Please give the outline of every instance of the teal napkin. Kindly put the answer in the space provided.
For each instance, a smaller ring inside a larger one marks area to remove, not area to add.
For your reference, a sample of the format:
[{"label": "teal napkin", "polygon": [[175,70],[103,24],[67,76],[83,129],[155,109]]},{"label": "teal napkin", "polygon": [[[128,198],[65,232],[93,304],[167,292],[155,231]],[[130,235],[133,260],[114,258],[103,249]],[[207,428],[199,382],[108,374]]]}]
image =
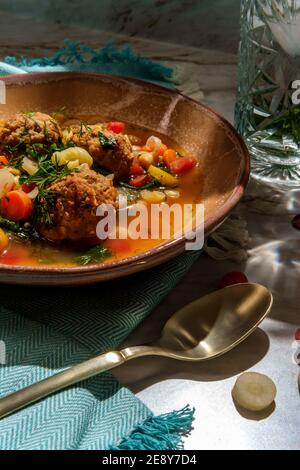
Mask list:
[{"label": "teal napkin", "polygon": [[[188,252],[161,266],[117,281],[80,288],[36,288],[9,286],[0,286],[0,346],[6,350],[6,363],[0,366],[0,397],[51,375],[70,365],[75,364],[107,350],[116,349],[135,328],[160,302],[184,275],[198,256],[197,252]],[[194,412],[187,406],[181,410],[155,417],[147,407],[109,373],[105,373],[62,391],[10,416],[0,420],[0,449],[39,449],[43,450],[66,449],[177,449],[182,447],[182,437],[190,431]],[[81,45],[67,42],[64,48],[52,57],[31,60],[23,59],[19,62],[9,57],[0,66],[1,74],[23,71],[51,70],[61,67],[65,70],[81,70],[108,71],[146,79],[148,70],[151,81],[170,84],[172,70],[138,56],[128,47],[120,51],[112,43],[101,51],[94,51]]]},{"label": "teal napkin", "polygon": [[167,67],[160,63],[152,61],[135,53],[131,47],[126,45],[121,49],[117,48],[113,41],[109,41],[106,46],[97,50],[73,41],[65,40],[64,45],[57,53],[52,56],[40,58],[31,58],[23,57],[19,58],[11,57],[6,57],[4,62],[0,63],[0,74],[5,75],[16,73],[39,72],[63,72],[67,71],[94,72],[105,73],[142,79],[168,87],[173,87],[176,74],[173,69]]}]

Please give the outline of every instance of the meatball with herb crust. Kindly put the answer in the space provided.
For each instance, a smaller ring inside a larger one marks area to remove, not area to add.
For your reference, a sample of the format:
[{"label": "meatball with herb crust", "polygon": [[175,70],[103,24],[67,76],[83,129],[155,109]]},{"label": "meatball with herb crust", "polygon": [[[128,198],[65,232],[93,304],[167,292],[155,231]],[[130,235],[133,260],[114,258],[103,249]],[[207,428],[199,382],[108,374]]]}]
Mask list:
[{"label": "meatball with herb crust", "polygon": [[9,154],[9,150],[14,148],[16,152],[16,147],[20,147],[20,150],[24,150],[25,147],[35,144],[48,144],[61,142],[62,136],[62,132],[58,123],[50,116],[46,114],[38,112],[30,112],[26,113],[18,113],[2,123],[0,127],[0,150]]},{"label": "meatball with herb crust", "polygon": [[71,142],[76,146],[85,148],[93,158],[96,163],[110,171],[114,174],[114,179],[117,181],[128,177],[133,158],[131,143],[127,135],[117,134],[102,128],[104,126],[98,125],[89,125],[73,126],[69,128],[69,130],[64,132],[67,143]]},{"label": "meatball with herb crust", "polygon": [[49,207],[50,215],[52,221],[52,225],[41,224],[36,227],[41,236],[51,241],[68,240],[77,240],[91,238],[96,236],[96,227],[100,219],[96,214],[97,207],[102,204],[110,204],[116,207],[116,201],[117,191],[112,184],[112,180],[94,171],[89,169],[87,165],[83,165],[80,172],[74,172],[51,184],[47,189],[53,196],[53,204]]}]

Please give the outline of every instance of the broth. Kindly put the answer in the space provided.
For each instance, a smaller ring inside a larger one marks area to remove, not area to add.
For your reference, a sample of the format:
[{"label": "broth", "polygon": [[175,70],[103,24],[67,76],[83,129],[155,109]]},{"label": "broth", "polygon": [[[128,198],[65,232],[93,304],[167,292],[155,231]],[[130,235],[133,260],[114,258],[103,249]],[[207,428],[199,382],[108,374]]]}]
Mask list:
[{"label": "broth", "polygon": [[[100,244],[99,240],[92,239],[75,241],[63,240],[56,243],[46,240],[36,236],[32,239],[24,241],[19,239],[13,233],[9,233],[9,245],[0,256],[0,262],[7,265],[69,267],[78,265],[78,257],[89,249],[94,244]],[[101,263],[109,263],[144,253],[159,245],[166,242],[160,235],[160,239],[140,239],[134,240],[130,238],[124,240],[120,239],[113,240],[109,239],[101,242],[101,245],[111,250],[111,255],[106,257]],[[180,196],[176,199],[166,196],[165,203],[170,204],[175,202],[179,204],[183,207],[184,204],[196,204],[200,202],[201,188],[203,184],[203,173],[201,169],[198,165],[178,178],[178,186],[175,190],[180,192]],[[124,134],[132,136],[131,140],[139,144],[139,147],[144,146],[150,136],[154,135],[160,139],[166,145],[168,149],[173,149],[181,156],[185,156],[185,152],[178,143],[172,142],[168,137],[160,135],[151,131],[127,124],[123,132]],[[97,116],[78,116],[74,118],[69,117],[60,123],[62,128],[78,122],[84,122],[91,125],[102,121]],[[129,189],[127,184],[124,190],[117,184],[121,192]],[[138,189],[133,188],[132,190],[138,193]],[[151,204],[143,202],[147,207]],[[165,194],[169,193],[164,187]]]}]

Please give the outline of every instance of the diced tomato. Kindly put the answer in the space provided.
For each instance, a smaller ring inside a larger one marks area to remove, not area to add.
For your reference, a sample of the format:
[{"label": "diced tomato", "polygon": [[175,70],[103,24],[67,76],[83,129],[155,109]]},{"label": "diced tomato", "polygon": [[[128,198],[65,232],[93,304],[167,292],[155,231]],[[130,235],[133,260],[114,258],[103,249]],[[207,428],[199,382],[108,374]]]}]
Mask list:
[{"label": "diced tomato", "polygon": [[298,328],[295,333],[295,339],[296,341],[300,341],[300,328]]},{"label": "diced tomato", "polygon": [[1,155],[0,158],[0,167],[3,166],[7,165],[9,162],[7,158],[5,156]]},{"label": "diced tomato", "polygon": [[33,205],[32,201],[24,191],[18,190],[9,191],[9,192],[1,198],[1,214],[5,217],[11,220],[18,221],[23,220],[27,220],[30,216],[33,209]]},{"label": "diced tomato", "polygon": [[133,162],[130,169],[130,175],[133,176],[140,175],[144,174],[144,170],[142,166],[137,162]]},{"label": "diced tomato", "polygon": [[222,277],[220,282],[219,285],[220,289],[231,285],[243,283],[247,283],[248,279],[246,275],[242,272],[228,272]]},{"label": "diced tomato", "polygon": [[166,166],[170,168],[171,165],[173,161],[174,161],[177,159],[177,155],[175,150],[173,149],[166,149],[163,155],[163,160]]},{"label": "diced tomato", "polygon": [[192,157],[180,157],[170,163],[170,168],[171,172],[175,174],[180,175],[189,171],[195,167],[197,163],[196,159]]},{"label": "diced tomato", "polygon": [[0,260],[1,258],[1,263],[3,263],[11,265],[21,265],[28,261],[29,257],[28,248],[25,247],[18,244],[14,244],[14,245],[2,254]]},{"label": "diced tomato", "polygon": [[149,176],[145,174],[143,175],[137,176],[134,178],[130,180],[129,184],[134,187],[140,187],[147,183],[148,177]]},{"label": "diced tomato", "polygon": [[112,253],[125,253],[130,251],[132,247],[129,239],[108,239],[104,242],[104,246],[108,247],[109,248],[114,252]]},{"label": "diced tomato", "polygon": [[164,144],[162,144],[159,150],[158,154],[159,156],[163,156],[165,151],[169,148]]},{"label": "diced tomato", "polygon": [[125,125],[123,122],[116,121],[112,121],[107,124],[107,128],[108,130],[113,132],[117,134],[118,134],[124,131]]},{"label": "diced tomato", "polygon": [[26,193],[30,193],[35,187],[36,186],[35,183],[33,183],[27,184],[25,183],[21,185],[22,191],[24,191]]}]

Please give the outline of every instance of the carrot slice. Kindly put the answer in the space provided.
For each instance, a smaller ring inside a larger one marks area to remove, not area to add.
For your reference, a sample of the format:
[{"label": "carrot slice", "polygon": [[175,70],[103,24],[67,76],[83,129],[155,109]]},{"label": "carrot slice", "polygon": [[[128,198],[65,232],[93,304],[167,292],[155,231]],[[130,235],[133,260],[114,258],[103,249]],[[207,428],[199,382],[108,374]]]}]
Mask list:
[{"label": "carrot slice", "polygon": [[8,164],[9,162],[7,158],[5,156],[1,155],[0,156],[0,166],[4,166]]},{"label": "carrot slice", "polygon": [[166,166],[169,167],[170,167],[171,163],[177,159],[177,155],[175,150],[173,149],[166,149],[163,155],[163,160]]},{"label": "carrot slice", "polygon": [[158,152],[159,157],[160,156],[163,156],[165,151],[167,151],[168,147],[164,144],[162,144]]},{"label": "carrot slice", "polygon": [[33,205],[32,201],[24,191],[18,190],[9,191],[1,200],[1,212],[3,216],[11,220],[17,221],[29,219],[33,209]]}]

